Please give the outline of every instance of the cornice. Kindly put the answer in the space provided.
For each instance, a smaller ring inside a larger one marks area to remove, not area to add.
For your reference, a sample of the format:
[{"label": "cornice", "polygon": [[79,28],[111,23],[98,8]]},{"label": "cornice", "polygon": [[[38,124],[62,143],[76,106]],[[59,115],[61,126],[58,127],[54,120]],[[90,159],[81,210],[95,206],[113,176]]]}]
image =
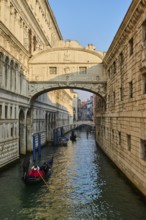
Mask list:
[{"label": "cornice", "polygon": [[[101,63],[102,63],[104,58],[104,53],[103,56],[97,51],[95,50],[96,51],[89,50],[85,48],[68,47],[57,47],[55,48],[49,48],[45,50],[40,51],[32,56],[30,61],[31,63],[31,59],[33,62],[33,58],[34,59],[42,54],[50,52],[51,54],[51,52],[64,51],[70,51],[68,50],[73,51],[79,51],[94,55],[95,56],[101,59]],[[91,62],[90,63],[91,65]]]},{"label": "cornice", "polygon": [[55,27],[56,27],[57,32],[60,39],[61,41],[63,38],[59,28],[55,17],[53,12],[51,8],[48,0],[44,0],[47,8],[50,13],[52,19]]},{"label": "cornice", "polygon": [[[38,22],[32,12],[26,0],[21,1],[17,0],[12,0],[13,4],[16,8],[17,10],[20,14],[20,15],[23,19],[29,28],[31,24],[31,28],[35,31],[33,32],[37,32],[38,31],[41,37],[45,43],[45,44],[50,46],[50,43],[46,37]],[[28,22],[27,18],[26,17],[26,16],[22,10],[20,10],[21,6],[20,8],[20,2],[21,2],[29,15],[31,19],[29,21],[30,21],[32,22]],[[36,31],[34,27],[37,27],[37,31]]]},{"label": "cornice", "polygon": [[139,18],[142,14],[144,11],[144,7],[146,4],[146,0],[133,0],[122,22],[111,44],[104,58],[104,61],[103,61],[105,64],[110,63],[111,59],[113,59],[113,58],[118,50],[119,46],[120,48],[123,43],[123,47],[124,45],[126,40],[129,34],[133,31],[136,24]]},{"label": "cornice", "polygon": [[29,52],[28,52],[20,42],[21,41],[18,41],[16,37],[12,34],[6,26],[0,21],[0,33],[1,31],[0,35],[3,35],[5,38],[6,39],[9,41],[10,41],[15,44],[16,48],[17,46],[29,59],[30,55]]}]

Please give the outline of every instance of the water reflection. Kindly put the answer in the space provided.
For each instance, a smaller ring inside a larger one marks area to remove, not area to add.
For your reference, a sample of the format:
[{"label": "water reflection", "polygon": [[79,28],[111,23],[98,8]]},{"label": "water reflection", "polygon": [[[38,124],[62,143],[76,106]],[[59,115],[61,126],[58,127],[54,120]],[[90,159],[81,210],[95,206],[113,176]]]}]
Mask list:
[{"label": "water reflection", "polygon": [[53,172],[47,183],[47,186],[43,183],[32,186],[27,186],[22,182],[20,178],[22,174],[20,164],[18,164],[0,175],[0,194],[1,198],[0,203],[0,213],[1,219],[20,220],[26,219],[53,220],[90,220],[94,219],[105,220],[142,220],[146,219],[146,206],[144,202],[140,200],[139,195],[135,194],[131,188],[119,174],[115,168],[113,168],[107,159],[96,146],[93,134],[88,134],[88,138],[86,132],[82,132],[77,134],[78,137],[76,142],[69,142],[68,147],[47,147],[42,150],[42,160],[46,160],[46,157],[54,156]]}]

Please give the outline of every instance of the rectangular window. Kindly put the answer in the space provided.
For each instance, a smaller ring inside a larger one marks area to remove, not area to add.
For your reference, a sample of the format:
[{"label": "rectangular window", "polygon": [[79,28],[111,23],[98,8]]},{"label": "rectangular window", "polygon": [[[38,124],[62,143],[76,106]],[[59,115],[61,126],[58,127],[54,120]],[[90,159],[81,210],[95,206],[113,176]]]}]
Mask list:
[{"label": "rectangular window", "polygon": [[133,38],[131,38],[131,40],[129,42],[129,55],[131,56],[133,53]]},{"label": "rectangular window", "polygon": [[146,20],[145,20],[142,25],[142,38],[143,42],[146,41]]},{"label": "rectangular window", "polygon": [[119,130],[118,134],[119,138],[119,145],[121,145],[121,132]]},{"label": "rectangular window", "polygon": [[57,67],[50,67],[49,70],[50,74],[57,74]]},{"label": "rectangular window", "polygon": [[112,140],[114,140],[114,130],[112,128]]},{"label": "rectangular window", "polygon": [[28,32],[29,48],[29,53],[31,53],[32,49],[32,32],[30,28]]},{"label": "rectangular window", "polygon": [[131,80],[129,83],[129,98],[133,98],[133,82]]},{"label": "rectangular window", "polygon": [[[13,127],[11,127],[11,137],[13,137],[13,130],[14,130]],[[13,126],[13,125],[12,125]]]},{"label": "rectangular window", "polygon": [[143,85],[143,94],[146,94],[146,73],[145,74],[144,73],[142,77]]},{"label": "rectangular window", "polygon": [[131,135],[127,135],[127,142],[128,150],[131,151]]},{"label": "rectangular window", "polygon": [[110,68],[108,71],[108,76],[110,79]]},{"label": "rectangular window", "polygon": [[17,117],[17,107],[15,107],[15,120]]},{"label": "rectangular window", "polygon": [[122,66],[124,62],[124,57],[122,51],[120,54],[120,66]]},{"label": "rectangular window", "polygon": [[140,157],[141,159],[146,161],[146,140],[141,140],[141,146],[140,153]]},{"label": "rectangular window", "polygon": [[108,95],[108,107],[110,107],[110,95]]},{"label": "rectangular window", "polygon": [[2,117],[2,105],[0,105],[0,120]]},{"label": "rectangular window", "polygon": [[11,105],[10,110],[10,118],[12,118],[12,110],[13,110]]},{"label": "rectangular window", "polygon": [[113,92],[113,104],[115,104],[115,100],[116,96],[115,98],[115,92]]},{"label": "rectangular window", "polygon": [[8,115],[8,106],[5,106],[5,119],[7,119]]},{"label": "rectangular window", "polygon": [[87,72],[87,67],[79,67],[79,72],[82,74],[86,74]]},{"label": "rectangular window", "polygon": [[36,37],[37,36],[33,36],[33,51],[37,50],[36,49],[37,42]]},{"label": "rectangular window", "polygon": [[115,75],[116,71],[116,62],[114,62],[113,65],[113,72]]},{"label": "rectangular window", "polygon": [[123,88],[121,86],[120,91],[120,101],[124,100],[123,99]]}]

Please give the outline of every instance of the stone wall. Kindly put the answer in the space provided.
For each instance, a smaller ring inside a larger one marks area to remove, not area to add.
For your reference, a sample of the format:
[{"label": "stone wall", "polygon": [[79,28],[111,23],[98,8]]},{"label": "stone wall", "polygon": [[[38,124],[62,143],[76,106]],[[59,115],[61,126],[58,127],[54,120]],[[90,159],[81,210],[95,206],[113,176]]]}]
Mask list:
[{"label": "stone wall", "polygon": [[[35,1],[30,0],[26,1],[14,0],[1,0],[0,3],[0,168],[18,159],[21,154],[25,154],[28,151],[32,151],[33,144],[32,143],[34,134],[36,136],[41,135],[41,144],[45,144],[47,141],[51,141],[53,137],[53,130],[57,125],[56,121],[57,117],[61,119],[58,126],[70,123],[69,122],[69,117],[71,113],[67,108],[67,102],[71,103],[72,95],[70,91],[70,95],[64,91],[66,98],[65,103],[63,99],[63,95],[54,93],[49,97],[48,93],[43,94],[30,102],[29,91],[29,76],[30,72],[28,63],[33,54],[47,47],[52,47],[56,41],[63,39],[52,11],[47,0]],[[56,97],[61,100],[56,105]],[[38,146],[37,139],[36,141],[36,147]]]},{"label": "stone wall", "polygon": [[97,142],[108,156],[117,166],[130,180],[145,196],[146,194],[146,55],[146,47],[145,49],[146,41],[146,1],[142,1],[133,0],[129,9],[108,51],[104,59],[104,67],[107,78],[107,86],[106,107],[104,100],[98,97],[97,99],[96,118],[96,132],[97,136],[96,138]]}]

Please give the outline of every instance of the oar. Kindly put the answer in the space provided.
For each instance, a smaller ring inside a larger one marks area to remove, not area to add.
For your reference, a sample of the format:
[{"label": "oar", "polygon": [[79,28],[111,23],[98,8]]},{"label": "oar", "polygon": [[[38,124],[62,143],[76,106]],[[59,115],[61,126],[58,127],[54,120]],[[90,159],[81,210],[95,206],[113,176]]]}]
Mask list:
[{"label": "oar", "polygon": [[40,176],[47,187],[49,191],[49,187],[47,183],[44,178],[40,175],[39,171],[37,169],[37,171],[39,175]]}]

